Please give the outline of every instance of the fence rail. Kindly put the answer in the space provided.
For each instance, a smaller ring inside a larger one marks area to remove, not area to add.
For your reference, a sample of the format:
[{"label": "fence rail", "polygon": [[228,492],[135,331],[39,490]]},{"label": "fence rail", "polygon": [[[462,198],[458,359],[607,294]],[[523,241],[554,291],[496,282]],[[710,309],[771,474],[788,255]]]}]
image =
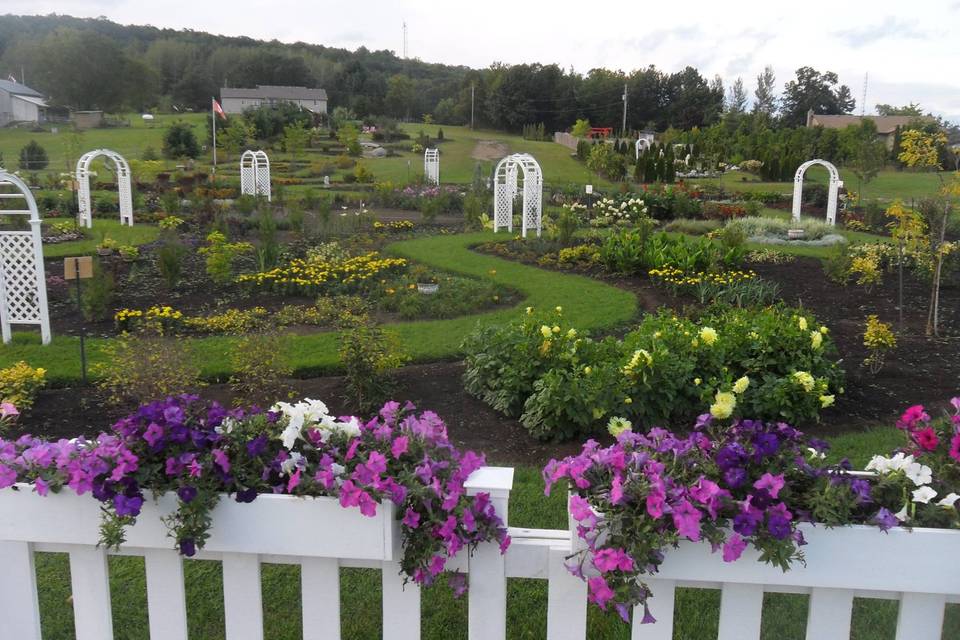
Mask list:
[{"label": "fence rail", "polygon": [[[940,640],[946,603],[960,603],[960,532],[941,530],[892,530],[886,535],[871,527],[846,527],[832,530],[804,525],[806,565],[785,572],[758,561],[751,549],[736,563],[725,563],[704,544],[686,543],[669,552],[659,574],[648,581],[654,594],[649,603],[657,624],[633,625],[632,640],[672,640],[675,592],[679,586],[721,590],[719,640],[759,639],[764,592],[809,594],[807,640],[849,639],[854,597],[899,600],[896,640]],[[300,565],[304,640],[340,639],[340,567],[374,568],[382,571],[383,639],[412,640],[420,637],[420,590],[412,582],[404,585],[399,566],[399,534],[392,507],[385,505],[372,520],[340,507],[334,500],[263,496],[252,504],[238,505],[224,499],[215,513],[211,540],[195,558],[222,561],[226,636],[231,640],[262,640],[264,635],[260,572],[262,563]],[[107,552],[96,546],[99,505],[89,497],[64,494],[42,498],[26,489],[0,493],[0,639],[37,640],[41,635],[34,553],[61,552],[69,555],[77,640],[102,640],[113,637]],[[506,636],[507,582],[510,577],[548,580],[547,635],[548,640],[582,640],[586,638],[587,594],[586,584],[566,571],[564,560],[581,547],[569,530],[509,528],[513,543],[503,556],[496,543],[481,545],[470,557],[464,551],[447,565],[469,575],[468,634],[474,640],[503,640]],[[142,556],[145,562],[150,638],[166,640],[187,640],[184,559],[172,550],[159,516],[173,505],[162,500],[146,508],[118,555]],[[486,467],[475,473],[467,483],[469,494],[486,492],[506,523],[513,469]]]}]

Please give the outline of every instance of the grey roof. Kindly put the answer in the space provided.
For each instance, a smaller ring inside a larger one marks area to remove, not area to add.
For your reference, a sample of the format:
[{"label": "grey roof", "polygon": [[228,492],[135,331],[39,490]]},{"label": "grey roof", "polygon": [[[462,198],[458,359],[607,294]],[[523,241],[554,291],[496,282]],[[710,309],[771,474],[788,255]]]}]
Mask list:
[{"label": "grey roof", "polygon": [[277,86],[259,85],[255,88],[220,88],[221,98],[249,98],[291,100],[327,100],[326,90],[292,86]]},{"label": "grey roof", "polygon": [[868,115],[864,116],[848,115],[833,115],[811,114],[809,126],[820,126],[830,129],[841,129],[851,125],[859,125],[863,119],[872,120],[876,127],[878,134],[889,134],[894,132],[897,127],[904,127],[918,121],[923,122],[932,122],[933,118],[926,116],[878,116]]},{"label": "grey roof", "polygon": [[0,79],[0,90],[2,90],[12,94],[36,97],[44,97],[41,93],[31,88],[19,83],[10,81],[11,80]]}]

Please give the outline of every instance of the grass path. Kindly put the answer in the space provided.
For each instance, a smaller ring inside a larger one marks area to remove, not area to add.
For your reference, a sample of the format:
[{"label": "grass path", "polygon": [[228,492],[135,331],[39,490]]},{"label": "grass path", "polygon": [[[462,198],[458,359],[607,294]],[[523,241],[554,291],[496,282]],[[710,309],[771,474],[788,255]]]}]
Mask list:
[{"label": "grass path", "polygon": [[102,232],[105,239],[111,239],[122,245],[138,246],[152,242],[159,237],[160,229],[155,225],[140,223],[136,223],[132,226],[126,226],[121,224],[118,219],[107,219],[95,218],[91,229],[83,229],[84,238],[74,241],[44,245],[44,258],[52,258],[88,255],[94,254]]},{"label": "grass path", "polygon": [[[470,251],[471,246],[500,237],[488,232],[427,237],[398,242],[388,246],[386,251],[439,269],[491,280],[520,291],[525,298],[517,307],[453,319],[408,322],[389,325],[389,329],[397,334],[406,353],[414,362],[433,361],[456,357],[463,339],[479,322],[494,323],[509,321],[517,316],[519,309],[528,305],[540,308],[562,306],[571,324],[584,329],[599,329],[622,325],[635,317],[638,302],[633,294],[583,276],[558,273]],[[46,368],[50,383],[64,385],[76,383],[80,380],[79,339],[66,336],[55,336],[51,346],[41,346],[37,332],[15,334],[12,344],[0,346],[0,369],[24,359],[32,366]],[[328,332],[296,337],[288,340],[288,356],[297,376],[308,377],[330,372],[337,368],[338,333]],[[206,379],[226,379],[231,374],[230,353],[237,338],[225,336],[179,339],[192,347]],[[89,339],[87,343],[89,362],[93,364],[104,361],[103,348],[110,339]]]}]

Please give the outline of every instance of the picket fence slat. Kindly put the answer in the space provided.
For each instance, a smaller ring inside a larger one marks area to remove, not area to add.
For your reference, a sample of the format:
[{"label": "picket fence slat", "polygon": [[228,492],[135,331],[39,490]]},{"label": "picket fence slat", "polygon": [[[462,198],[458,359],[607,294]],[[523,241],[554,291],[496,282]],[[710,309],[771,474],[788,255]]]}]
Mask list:
[{"label": "picket fence slat", "polygon": [[301,562],[302,620],[304,640],[341,640],[339,562],[334,558],[304,558]]},{"label": "picket fence slat", "polygon": [[187,640],[188,634],[183,561],[178,552],[174,550],[152,549],[145,552],[144,557],[146,577],[150,638],[162,638],[166,640]]},{"label": "picket fence slat", "polygon": [[93,547],[80,547],[71,551],[69,555],[72,594],[76,635],[76,640],[103,640],[113,637],[111,604],[107,553],[104,549]]},{"label": "picket fence slat", "polygon": [[565,565],[565,559],[570,553],[570,548],[568,543],[566,546],[552,547],[549,553],[548,603],[547,614],[547,640],[582,640],[586,635],[587,594],[586,583],[569,572]]},{"label": "picket fence slat", "polygon": [[648,624],[641,624],[644,612],[642,607],[634,607],[631,640],[672,640],[676,585],[674,581],[661,579],[651,579],[646,581],[653,594],[648,600],[648,609],[657,622]]},{"label": "picket fence slat", "polygon": [[721,590],[721,601],[718,640],[759,640],[760,636],[763,597],[763,585],[757,584],[735,583],[724,583]]},{"label": "picket fence slat", "polygon": [[904,593],[901,598],[897,625],[896,640],[940,640],[942,632],[946,599],[942,594],[910,593]]},{"label": "picket fence slat", "polygon": [[264,640],[260,562],[258,555],[224,553],[222,563],[224,594],[224,606],[226,637],[230,640]]},{"label": "picket fence slat", "polygon": [[0,638],[16,638],[26,640],[41,640],[38,596],[33,551],[30,543],[0,541],[0,567],[4,567],[0,574],[0,603],[3,603],[0,615]]},{"label": "picket fence slat", "polygon": [[404,577],[400,571],[400,564],[396,562],[384,562],[382,574],[383,622],[383,640],[420,640],[421,608],[420,587],[411,581],[404,585]]},{"label": "picket fence slat", "polygon": [[853,590],[824,588],[814,588],[811,592],[809,599],[808,618],[806,632],[806,640],[849,640],[854,594]]}]

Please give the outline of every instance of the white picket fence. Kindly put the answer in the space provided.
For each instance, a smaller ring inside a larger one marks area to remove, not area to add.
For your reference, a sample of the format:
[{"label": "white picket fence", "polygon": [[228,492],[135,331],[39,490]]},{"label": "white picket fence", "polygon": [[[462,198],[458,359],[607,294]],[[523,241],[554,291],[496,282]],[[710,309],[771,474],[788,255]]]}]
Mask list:
[{"label": "white picket fence", "polygon": [[[940,640],[945,604],[960,602],[960,532],[937,530],[891,531],[886,535],[871,527],[821,528],[805,527],[807,567],[798,566],[786,573],[757,561],[749,550],[739,562],[726,564],[704,544],[686,543],[668,553],[660,573],[650,583],[655,624],[632,626],[632,640],[672,640],[675,588],[687,586],[722,590],[718,640],[759,639],[764,592],[809,594],[808,640],[849,639],[853,597],[899,600],[897,640]],[[223,562],[226,634],[230,640],[263,640],[260,563],[301,565],[304,640],[340,639],[339,569],[344,566],[382,569],[383,639],[410,640],[420,638],[420,592],[412,583],[404,587],[398,564],[400,541],[392,506],[384,504],[375,518],[363,518],[356,509],[342,509],[334,500],[263,496],[250,505],[224,500],[216,509],[211,539],[196,558]],[[99,506],[92,498],[68,493],[41,498],[27,489],[0,491],[0,640],[36,640],[41,637],[34,552],[69,553],[77,640],[105,640],[113,637],[107,551],[97,547]],[[503,640],[506,636],[507,578],[530,578],[548,580],[547,639],[586,639],[587,592],[585,584],[565,571],[564,560],[577,546],[568,530],[509,529],[513,543],[503,556],[495,543],[480,546],[471,557],[461,553],[449,566],[469,574],[468,637],[477,640]],[[159,517],[173,508],[173,501],[163,498],[158,504],[148,503],[119,554],[145,557],[150,638],[157,640],[186,640],[187,628],[183,560],[174,550]],[[469,493],[487,492],[506,523],[513,469],[486,467],[473,474],[468,484]]]}]

